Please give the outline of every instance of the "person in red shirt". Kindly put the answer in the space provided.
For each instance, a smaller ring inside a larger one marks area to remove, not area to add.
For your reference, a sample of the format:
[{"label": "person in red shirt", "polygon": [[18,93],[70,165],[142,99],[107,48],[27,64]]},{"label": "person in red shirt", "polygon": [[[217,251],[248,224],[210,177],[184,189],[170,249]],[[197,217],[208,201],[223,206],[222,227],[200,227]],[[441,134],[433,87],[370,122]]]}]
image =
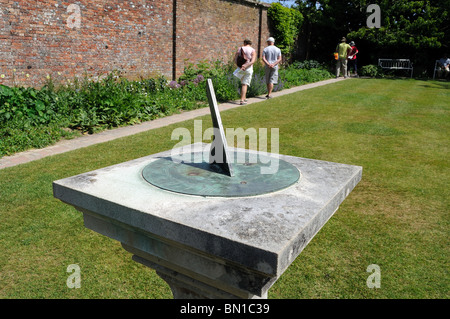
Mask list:
[{"label": "person in red shirt", "polygon": [[349,65],[348,70],[348,75],[349,77],[351,72],[352,66],[354,69],[354,73],[356,77],[358,76],[357,71],[357,53],[359,52],[356,46],[354,41],[351,41],[350,44],[352,50],[351,51],[348,56],[348,61]]}]

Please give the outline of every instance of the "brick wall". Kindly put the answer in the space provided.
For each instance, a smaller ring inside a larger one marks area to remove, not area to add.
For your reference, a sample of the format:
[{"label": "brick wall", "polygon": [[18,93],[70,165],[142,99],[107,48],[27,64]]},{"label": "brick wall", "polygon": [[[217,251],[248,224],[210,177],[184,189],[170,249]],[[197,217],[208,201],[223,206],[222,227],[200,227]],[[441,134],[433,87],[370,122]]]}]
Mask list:
[{"label": "brick wall", "polygon": [[265,45],[265,38],[269,36],[267,21],[267,5],[258,4],[252,0],[139,0],[132,1],[118,0],[48,0],[44,1],[28,0],[0,0],[0,83],[8,85],[40,86],[44,83],[46,76],[50,75],[57,82],[86,74],[100,76],[114,70],[120,70],[128,77],[164,75],[169,78],[181,75],[186,59],[195,63],[203,59],[214,60],[219,59],[228,60],[236,49],[241,45],[244,38],[250,38],[254,43],[254,48]]},{"label": "brick wall", "polygon": [[[247,1],[189,0],[178,1],[177,14],[178,14],[177,25],[177,72],[182,71],[184,66],[184,59],[189,59],[189,61],[198,61],[202,59],[214,60],[219,59],[227,61],[231,59],[238,47],[242,45],[245,38],[249,38],[253,42],[253,46],[258,52],[262,52],[262,49],[258,50],[258,43],[263,48],[266,43],[265,41],[269,35],[267,20],[267,7],[254,5],[255,3]],[[260,27],[261,22],[261,36],[259,31]]]}]

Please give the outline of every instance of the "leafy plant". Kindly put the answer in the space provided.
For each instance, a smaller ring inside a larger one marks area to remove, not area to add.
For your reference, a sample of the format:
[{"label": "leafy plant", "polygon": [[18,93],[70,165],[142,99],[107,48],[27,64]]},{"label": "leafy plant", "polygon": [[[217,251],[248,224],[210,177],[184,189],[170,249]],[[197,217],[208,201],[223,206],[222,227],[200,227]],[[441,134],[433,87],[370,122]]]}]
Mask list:
[{"label": "leafy plant", "polygon": [[375,65],[366,65],[361,68],[360,73],[363,76],[375,77],[379,78],[384,77],[383,69],[379,66]]},{"label": "leafy plant", "polygon": [[24,119],[36,125],[43,124],[48,124],[55,121],[55,113],[53,109],[53,96],[49,96],[33,88],[15,87],[8,87],[0,84],[0,105],[3,105],[0,109],[0,123],[5,123],[13,119]]},{"label": "leafy plant", "polygon": [[305,60],[303,61],[297,61],[293,62],[290,66],[291,68],[300,69],[304,69],[308,70],[315,69],[323,69],[325,68],[323,64],[315,60]]},{"label": "leafy plant", "polygon": [[299,10],[291,9],[284,6],[279,3],[272,3],[268,10],[268,16],[271,26],[273,30],[273,36],[275,37],[277,45],[280,48],[283,55],[288,58],[290,57],[294,49],[294,45],[303,21],[303,16]]},{"label": "leafy plant", "polygon": [[[0,85],[0,135],[1,145],[0,156],[24,150],[31,147],[42,147],[50,144],[59,139],[79,133],[94,133],[103,129],[133,124],[150,120],[184,110],[190,110],[205,106],[207,102],[206,91],[206,78],[212,78],[217,100],[221,102],[239,99],[240,82],[233,74],[235,66],[232,62],[226,63],[219,61],[210,62],[202,61],[196,65],[187,62],[184,74],[176,81],[169,81],[163,76],[155,78],[131,81],[122,76],[120,72],[114,71],[99,79],[87,75],[83,77],[65,81],[65,85],[55,85],[51,76],[47,78],[46,84],[40,89]],[[280,69],[279,83],[273,88],[275,92],[287,87],[322,80],[330,76],[329,72],[317,68],[317,62],[305,62]],[[264,67],[259,60],[254,66],[252,82],[247,93],[247,98],[266,94],[266,84],[264,80]]]},{"label": "leafy plant", "polygon": [[[234,70],[233,62],[225,63],[222,61],[218,60],[213,62],[202,61],[196,65],[191,63],[187,63],[184,70],[184,74],[179,79],[179,83],[186,83],[198,81],[198,76],[202,75],[202,79],[210,78],[212,80],[217,100],[221,102],[237,99],[239,97],[238,93],[239,81],[231,74]],[[202,91],[200,100],[207,101],[205,91]]]},{"label": "leafy plant", "polygon": [[285,83],[285,87],[289,87],[301,85],[307,83],[317,82],[320,81],[331,78],[332,76],[330,72],[322,68],[318,69],[317,68],[309,69],[298,68],[295,64],[279,71],[281,77]]}]

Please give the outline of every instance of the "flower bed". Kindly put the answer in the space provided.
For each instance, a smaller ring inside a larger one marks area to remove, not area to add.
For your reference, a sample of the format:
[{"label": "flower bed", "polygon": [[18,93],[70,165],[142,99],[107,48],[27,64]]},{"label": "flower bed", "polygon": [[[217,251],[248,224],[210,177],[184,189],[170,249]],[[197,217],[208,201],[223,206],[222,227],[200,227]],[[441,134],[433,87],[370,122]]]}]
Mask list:
[{"label": "flower bed", "polygon": [[[82,78],[65,81],[57,86],[49,75],[45,86],[40,89],[0,85],[0,157],[31,148],[45,147],[63,138],[68,138],[87,133],[91,134],[106,129],[138,123],[169,115],[184,110],[191,110],[207,105],[205,78],[211,78],[215,88],[217,100],[221,102],[238,99],[240,85],[238,79],[231,75],[235,67],[230,63],[204,61],[196,65],[188,64],[183,75],[176,81],[169,81],[164,77],[134,80],[129,80],[116,71],[112,72],[100,80],[86,75]],[[330,73],[322,69],[298,69],[298,64],[280,70],[280,80],[273,90],[278,91],[284,88],[321,80],[332,77]],[[252,83],[246,97],[252,97],[266,94],[266,86],[264,82],[264,68],[259,61],[254,67]]]}]

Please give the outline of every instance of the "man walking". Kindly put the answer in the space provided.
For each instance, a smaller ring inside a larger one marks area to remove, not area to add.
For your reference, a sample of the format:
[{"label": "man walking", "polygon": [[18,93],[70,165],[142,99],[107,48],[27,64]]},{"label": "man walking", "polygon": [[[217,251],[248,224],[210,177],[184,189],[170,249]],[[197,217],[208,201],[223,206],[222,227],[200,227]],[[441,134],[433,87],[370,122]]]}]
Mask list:
[{"label": "man walking", "polygon": [[268,37],[267,42],[268,46],[263,50],[262,58],[265,65],[265,81],[267,85],[268,95],[267,93],[266,98],[271,98],[271,94],[273,89],[274,84],[278,84],[278,65],[282,59],[281,50],[274,45],[275,41],[273,37]]},{"label": "man walking", "polygon": [[350,45],[346,43],[346,39],[347,38],[343,37],[340,44],[338,44],[336,48],[335,53],[338,53],[338,58],[336,66],[336,78],[340,77],[339,76],[339,72],[341,69],[341,71],[344,76],[344,78],[347,78],[347,58],[352,49]]}]

